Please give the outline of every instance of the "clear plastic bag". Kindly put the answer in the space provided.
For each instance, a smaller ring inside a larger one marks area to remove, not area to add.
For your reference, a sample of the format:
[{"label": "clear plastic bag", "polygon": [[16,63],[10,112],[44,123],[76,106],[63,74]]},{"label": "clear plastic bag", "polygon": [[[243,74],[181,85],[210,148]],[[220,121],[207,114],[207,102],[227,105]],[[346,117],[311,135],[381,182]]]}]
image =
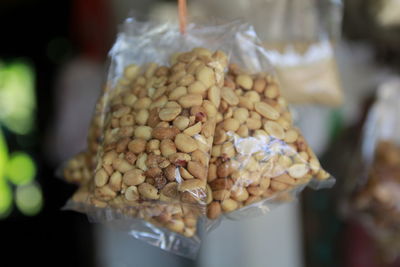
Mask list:
[{"label": "clear plastic bag", "polygon": [[331,106],[337,106],[341,104],[343,96],[334,54],[334,44],[340,36],[342,16],[342,4],[340,0],[255,0],[251,1],[243,0],[227,0],[223,1],[203,0],[194,2],[198,4],[194,8],[203,8],[203,13],[231,19],[244,18],[255,26],[256,31],[267,51],[268,56],[277,73],[279,79],[281,83],[282,93],[289,103],[313,103]]},{"label": "clear plastic bag", "polygon": [[207,172],[215,125],[215,118],[220,97],[219,92],[224,80],[224,70],[227,65],[227,56],[223,51],[230,51],[231,42],[241,23],[217,24],[210,26],[187,25],[187,34],[181,35],[176,24],[149,22],[140,22],[129,18],[124,24],[110,53],[111,61],[107,85],[96,113],[99,117],[100,136],[91,139],[99,141],[92,146],[99,151],[91,162],[96,162],[93,176],[88,183],[84,183],[65,208],[87,213],[95,221],[104,222],[130,231],[135,237],[172,252],[189,257],[194,257],[199,245],[199,234],[196,228],[199,214],[204,214],[205,207]]},{"label": "clear plastic bag", "polygon": [[357,183],[348,201],[347,213],[365,225],[376,240],[382,253],[384,258],[389,262],[393,261],[396,257],[400,257],[400,183],[400,120],[399,116],[400,112],[400,80],[396,79],[385,83],[378,89],[377,100],[371,108],[368,115],[364,128],[361,150],[361,175],[357,176]]}]

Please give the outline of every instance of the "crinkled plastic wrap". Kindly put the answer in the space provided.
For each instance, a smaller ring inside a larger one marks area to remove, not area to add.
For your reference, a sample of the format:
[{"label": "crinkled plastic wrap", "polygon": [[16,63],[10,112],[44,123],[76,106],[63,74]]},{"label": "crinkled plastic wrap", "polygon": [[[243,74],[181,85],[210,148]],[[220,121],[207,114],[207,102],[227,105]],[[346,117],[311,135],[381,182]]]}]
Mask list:
[{"label": "crinkled plastic wrap", "polygon": [[334,180],[321,166],[317,158],[298,129],[293,125],[291,113],[288,109],[286,99],[281,95],[280,87],[269,62],[267,52],[261,45],[251,26],[248,30],[237,34],[230,59],[229,70],[225,77],[224,86],[221,90],[221,100],[218,111],[217,122],[208,173],[208,183],[207,214],[209,219],[217,219],[223,212],[227,217],[235,219],[244,218],[266,212],[273,206],[282,202],[291,201],[307,185],[317,188],[328,187],[334,185]]},{"label": "crinkled plastic wrap", "polygon": [[363,171],[359,177],[358,184],[353,193],[349,203],[351,213],[359,220],[366,225],[378,242],[386,260],[391,261],[400,256],[400,145],[400,79],[385,82],[379,89],[377,99],[369,112],[365,126],[361,152],[362,159]]},{"label": "crinkled plastic wrap", "polygon": [[341,104],[343,96],[334,53],[334,44],[340,36],[342,16],[342,2],[338,0],[255,0],[251,1],[243,0],[201,0],[196,7],[204,7],[204,13],[231,19],[243,17],[255,26],[256,31],[267,50],[269,59],[275,68],[282,87],[282,93],[289,103],[308,104],[313,103],[331,106],[337,106]]},{"label": "crinkled plastic wrap", "polygon": [[184,36],[178,31],[178,26],[171,23],[139,22],[129,18],[125,23],[110,53],[111,63],[108,75],[108,82],[96,113],[99,119],[100,135],[93,134],[94,145],[92,151],[98,150],[96,157],[91,161],[96,163],[90,179],[67,204],[65,208],[81,211],[91,215],[94,220],[125,227],[136,237],[166,250],[193,258],[199,246],[197,223],[199,215],[204,213],[205,209],[207,173],[216,120],[217,108],[220,101],[220,91],[224,81],[224,72],[227,65],[227,56],[224,51],[229,52],[233,38],[240,26],[238,22],[209,26],[187,25],[187,31]]}]

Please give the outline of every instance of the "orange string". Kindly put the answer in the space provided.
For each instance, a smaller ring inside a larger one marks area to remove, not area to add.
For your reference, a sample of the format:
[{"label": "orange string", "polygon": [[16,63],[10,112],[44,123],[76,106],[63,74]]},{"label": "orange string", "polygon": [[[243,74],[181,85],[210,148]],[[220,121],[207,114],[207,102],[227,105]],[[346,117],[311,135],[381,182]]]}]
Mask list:
[{"label": "orange string", "polygon": [[185,35],[186,29],[187,9],[187,7],[186,0],[178,0],[178,12],[180,28],[180,32]]}]

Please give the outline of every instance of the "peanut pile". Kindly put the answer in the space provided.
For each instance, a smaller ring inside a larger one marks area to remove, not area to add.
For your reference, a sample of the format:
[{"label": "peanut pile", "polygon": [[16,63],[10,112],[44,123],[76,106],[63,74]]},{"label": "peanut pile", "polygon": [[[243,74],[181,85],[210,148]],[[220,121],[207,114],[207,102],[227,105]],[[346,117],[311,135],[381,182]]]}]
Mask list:
[{"label": "peanut pile", "polygon": [[[88,202],[97,207],[108,207],[112,206],[127,207],[132,211],[134,207],[147,201],[151,211],[161,209],[166,206],[160,203],[172,203],[171,207],[175,207],[162,216],[149,216],[150,212],[141,217],[158,221],[170,229],[182,233],[194,232],[192,224],[184,222],[193,216],[191,212],[171,213],[185,209],[179,204],[205,204],[207,172],[216,121],[217,108],[220,101],[220,91],[223,84],[223,72],[227,63],[226,55],[219,51],[214,53],[202,48],[197,48],[189,52],[175,55],[171,68],[151,63],[143,71],[136,65],[128,65],[116,88],[108,93],[109,98],[103,131],[103,138],[99,153],[100,157],[95,173],[91,193],[88,197]],[[160,204],[158,207],[154,201]]]},{"label": "peanut pile", "polygon": [[217,117],[217,123],[208,172],[208,188],[209,192],[207,214],[208,218],[215,219],[223,212],[231,212],[242,207],[279,194],[289,190],[298,185],[305,184],[313,177],[324,180],[330,176],[322,169],[318,160],[298,130],[293,127],[291,115],[287,107],[286,101],[280,96],[279,86],[272,76],[264,74],[250,75],[240,71],[237,66],[232,64],[226,77],[224,86],[221,90],[221,100]]}]

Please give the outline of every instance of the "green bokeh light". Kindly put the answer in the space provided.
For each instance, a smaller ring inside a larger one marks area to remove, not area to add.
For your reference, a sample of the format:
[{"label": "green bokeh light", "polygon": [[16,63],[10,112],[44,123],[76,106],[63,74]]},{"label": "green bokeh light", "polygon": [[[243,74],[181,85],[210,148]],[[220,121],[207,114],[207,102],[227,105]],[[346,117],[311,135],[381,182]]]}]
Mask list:
[{"label": "green bokeh light", "polygon": [[0,181],[0,219],[3,218],[7,217],[10,212],[11,212],[12,204],[12,194],[11,189],[5,181],[3,180],[4,181]]},{"label": "green bokeh light", "polygon": [[43,199],[42,192],[39,186],[35,184],[29,184],[31,185],[26,185],[17,187],[16,192],[15,198],[17,207],[24,215],[31,216],[36,215],[41,210],[43,203]]},{"label": "green bokeh light", "polygon": [[34,93],[34,74],[31,66],[21,61],[6,65],[0,63],[0,121],[8,128],[12,131],[18,134],[27,134],[32,130],[34,121],[34,111],[36,107],[36,103]]},{"label": "green bokeh light", "polygon": [[22,185],[30,183],[34,178],[36,174],[36,168],[35,164],[29,155],[25,153],[21,152],[15,152],[11,154],[11,155],[6,167],[6,175],[9,180],[16,185]]},{"label": "green bokeh light", "polygon": [[3,179],[4,181],[5,170],[8,159],[8,152],[6,143],[1,130],[0,128],[0,183]]}]

